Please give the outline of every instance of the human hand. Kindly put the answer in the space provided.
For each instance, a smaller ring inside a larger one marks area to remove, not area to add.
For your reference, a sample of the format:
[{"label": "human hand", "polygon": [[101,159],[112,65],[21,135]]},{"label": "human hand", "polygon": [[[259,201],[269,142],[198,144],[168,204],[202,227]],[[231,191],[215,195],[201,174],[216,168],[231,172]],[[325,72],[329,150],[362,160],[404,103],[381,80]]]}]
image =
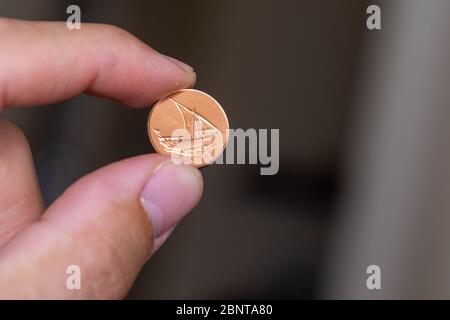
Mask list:
[{"label": "human hand", "polygon": [[[0,119],[0,298],[7,299],[23,298],[90,299],[121,298],[125,296],[143,265],[168,237],[179,220],[196,205],[201,196],[203,184],[200,172],[191,166],[174,165],[168,158],[155,154],[136,157],[111,164],[84,177],[72,185],[48,209],[44,207],[36,176],[31,153],[25,137],[19,129],[10,123]],[[121,29],[105,25],[83,24],[81,30],[68,30],[64,23],[34,22],[0,19],[0,108],[33,106],[58,102],[75,96],[83,92],[120,101],[131,107],[143,107],[172,91],[194,85],[196,75],[190,67],[158,53]],[[81,270],[81,290],[70,290],[66,287],[67,269],[71,265],[78,265]]]}]

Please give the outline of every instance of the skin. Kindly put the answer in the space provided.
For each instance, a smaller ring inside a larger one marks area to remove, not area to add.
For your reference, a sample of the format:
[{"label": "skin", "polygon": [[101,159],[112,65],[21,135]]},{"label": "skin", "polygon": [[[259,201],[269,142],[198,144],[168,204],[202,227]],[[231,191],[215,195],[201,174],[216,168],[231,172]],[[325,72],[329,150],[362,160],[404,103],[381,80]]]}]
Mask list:
[{"label": "skin", "polygon": [[[166,158],[155,154],[139,156],[108,165],[82,178],[71,186],[49,208],[45,208],[37,181],[31,152],[26,138],[19,128],[1,118],[0,112],[0,298],[7,299],[112,299],[123,298],[133,283],[142,266],[168,237],[178,222],[201,198],[202,175],[196,169],[198,193],[180,192],[178,197],[171,199],[171,210],[158,212],[165,223],[165,231],[159,235],[154,235],[151,219],[139,199],[147,182]],[[191,68],[158,53],[127,32],[113,26],[93,24],[82,24],[82,30],[68,30],[64,23],[46,22],[27,22],[0,18],[0,108],[29,107],[58,102],[85,93],[119,101],[130,107],[139,108],[145,107],[171,91],[193,86],[195,82],[195,74]],[[75,263],[82,265],[82,290],[68,290],[66,286],[66,267]]]}]

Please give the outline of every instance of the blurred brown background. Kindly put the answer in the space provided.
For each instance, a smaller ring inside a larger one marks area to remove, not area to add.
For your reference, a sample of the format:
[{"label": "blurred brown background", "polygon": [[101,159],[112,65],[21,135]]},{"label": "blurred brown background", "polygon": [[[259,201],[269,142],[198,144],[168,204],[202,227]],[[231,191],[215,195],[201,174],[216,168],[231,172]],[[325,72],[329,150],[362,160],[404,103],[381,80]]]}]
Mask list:
[{"label": "blurred brown background", "polygon": [[[280,172],[274,176],[259,176],[259,166],[251,165],[210,166],[202,171],[205,177],[205,195],[197,209],[181,224],[168,242],[145,267],[130,294],[130,298],[308,298],[316,295],[316,280],[325,232],[338,188],[338,161],[347,119],[352,82],[365,24],[365,1],[257,1],[219,0],[213,1],[146,1],[132,0],[98,1],[24,0],[6,1],[1,0],[0,11],[1,16],[35,20],[65,20],[67,5],[78,4],[82,12],[82,22],[110,23],[126,29],[159,51],[187,62],[196,69],[198,80],[196,87],[213,95],[225,107],[232,128],[280,128]],[[82,175],[113,161],[152,151],[146,132],[147,110],[130,110],[117,103],[87,96],[82,96],[58,105],[32,109],[8,110],[6,116],[22,128],[30,140],[40,180],[48,204],[71,183]]]},{"label": "blurred brown background", "polygon": [[[445,173],[445,156],[437,163],[427,163],[430,150],[417,149],[415,143],[428,144],[448,136],[443,122],[437,126],[445,131],[437,131],[435,122],[422,122],[428,115],[421,106],[427,106],[435,119],[448,119],[441,106],[448,100],[446,89],[428,84],[447,81],[446,41],[441,41],[449,30],[447,23],[450,1],[396,1],[396,5],[381,1],[346,0],[258,1],[218,0],[169,1],[117,0],[112,1],[0,0],[0,16],[36,20],[65,20],[67,5],[78,4],[82,11],[82,22],[110,23],[126,29],[159,51],[187,62],[196,69],[198,80],[196,87],[214,96],[225,107],[232,128],[280,128],[280,172],[274,176],[260,176],[258,165],[216,165],[204,169],[205,193],[200,205],[179,226],[168,242],[144,268],[128,298],[186,299],[207,298],[442,297],[450,292],[446,286],[436,292],[434,280],[419,276],[433,271],[428,266],[410,268],[412,255],[422,262],[440,261],[446,247],[439,247],[443,239],[435,239],[416,252],[407,244],[414,244],[414,234],[430,235],[438,224],[443,235],[447,229],[445,198],[434,200],[432,191],[427,197],[418,198],[426,189],[411,188],[432,181],[427,171],[431,166]],[[50,203],[71,183],[83,175],[113,161],[152,151],[146,132],[147,110],[130,110],[116,103],[86,95],[60,104],[31,109],[9,110],[2,115],[21,126],[29,138],[46,201]],[[383,273],[383,289],[381,293],[369,292],[365,286],[366,268],[370,263],[380,265]],[[366,9],[369,4],[382,5],[382,31],[369,31],[366,27]],[[431,212],[419,204],[435,203],[433,222],[422,223],[423,215]],[[397,281],[399,276],[422,279],[421,291],[404,281]],[[405,166],[412,159],[423,159],[411,167]],[[433,257],[427,255],[428,248],[434,248]],[[404,250],[413,250],[403,257]]]}]

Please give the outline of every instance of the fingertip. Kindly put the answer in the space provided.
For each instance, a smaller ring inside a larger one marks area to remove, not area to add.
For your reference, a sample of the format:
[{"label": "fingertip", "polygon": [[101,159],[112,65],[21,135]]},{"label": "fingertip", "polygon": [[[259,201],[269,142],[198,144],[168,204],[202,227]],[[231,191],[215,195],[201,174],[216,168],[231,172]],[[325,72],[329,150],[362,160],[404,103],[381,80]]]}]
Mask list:
[{"label": "fingertip", "polygon": [[152,223],[154,238],[156,239],[162,235],[168,230],[173,227],[190,211],[197,205],[200,200],[203,189],[203,179],[198,169],[187,165],[176,165],[169,160],[160,166],[156,168],[155,172],[151,175],[141,195],[141,203]]},{"label": "fingertip", "polygon": [[[97,86],[94,82],[89,90],[91,94],[108,97],[108,93],[116,92],[115,100],[120,100],[128,106],[134,108],[140,108],[149,106],[161,98],[175,91],[186,88],[190,88],[194,86],[196,81],[196,74],[193,68],[187,66],[182,66],[183,63],[175,59],[159,53],[151,48],[146,46],[139,55],[141,57],[139,62],[131,62],[129,61],[121,66],[116,66],[117,61],[113,63],[115,69],[119,69],[117,82],[109,82],[110,86],[117,87],[112,89],[108,87],[104,94],[102,91],[104,88]],[[105,75],[111,74],[111,67],[103,68]],[[100,84],[108,83],[105,81],[101,81]]]}]

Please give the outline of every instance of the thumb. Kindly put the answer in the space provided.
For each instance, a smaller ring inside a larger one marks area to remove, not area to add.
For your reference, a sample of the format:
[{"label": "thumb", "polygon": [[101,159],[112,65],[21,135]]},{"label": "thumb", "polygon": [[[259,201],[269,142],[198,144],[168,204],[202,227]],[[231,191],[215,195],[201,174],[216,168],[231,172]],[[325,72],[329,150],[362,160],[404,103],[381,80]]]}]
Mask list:
[{"label": "thumb", "polygon": [[[62,299],[71,298],[80,299],[95,298],[99,299],[124,297],[134,281],[140,269],[154,251],[168,236],[180,219],[199,202],[202,191],[202,177],[198,170],[190,166],[175,165],[168,158],[157,155],[145,155],[116,163],[103,168],[81,179],[68,189],[45,213],[40,220],[25,229],[3,247],[0,252],[0,298],[53,298]],[[65,272],[73,265],[79,266],[80,276],[80,289],[72,290],[66,285],[69,275]]]}]

